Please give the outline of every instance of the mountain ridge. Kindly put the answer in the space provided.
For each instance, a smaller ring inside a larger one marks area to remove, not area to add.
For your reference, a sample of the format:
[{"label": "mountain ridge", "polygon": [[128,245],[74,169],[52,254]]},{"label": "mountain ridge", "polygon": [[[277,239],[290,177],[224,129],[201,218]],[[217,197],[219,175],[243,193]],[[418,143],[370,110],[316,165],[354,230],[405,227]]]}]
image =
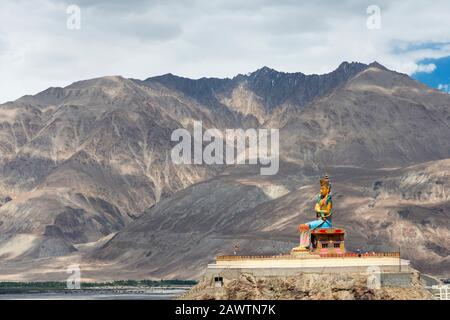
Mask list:
[{"label": "mountain ridge", "polygon": [[[401,225],[416,228],[421,236],[428,237],[429,241],[417,241],[421,253],[414,262],[437,273],[447,271],[446,252],[440,244],[450,232],[445,220],[449,200],[441,195],[447,186],[445,175],[436,179],[445,183],[437,184],[431,179],[419,179],[424,170],[420,165],[430,165],[433,177],[438,176],[439,166],[431,163],[450,160],[450,97],[413,80],[406,75],[389,70],[376,62],[369,64],[343,62],[337,69],[324,75],[306,75],[302,73],[286,73],[263,67],[249,74],[224,79],[212,78],[191,79],[166,75],[139,80],[110,76],[78,81],[64,88],[53,88],[0,105],[0,267],[16,263],[19,271],[27,264],[40,264],[41,259],[61,259],[81,257],[102,263],[130,261],[122,271],[142,273],[148,266],[154,268],[146,276],[164,276],[164,270],[175,276],[198,275],[204,261],[230,244],[233,233],[246,234],[261,246],[261,252],[287,249],[295,239],[294,224],[308,218],[309,195],[314,194],[316,178],[325,171],[330,173],[350,209],[342,219],[353,235],[352,244],[361,241],[369,248],[374,246],[357,227],[368,232],[365,225],[350,220],[358,215],[357,202],[380,203],[379,207],[362,206],[370,212],[373,223],[381,228],[383,219],[392,218]],[[192,129],[193,121],[202,121],[204,128],[276,128],[280,130],[280,172],[272,177],[261,178],[254,166],[175,165],[169,158],[174,143],[170,138],[173,131],[179,128]],[[410,170],[408,177],[398,174],[393,181],[389,180],[391,196],[381,201],[373,187],[376,181],[387,181],[385,167]],[[438,212],[429,225],[442,220],[444,227],[436,234],[420,223],[434,210]],[[239,214],[256,230],[243,230],[241,225],[232,225]],[[392,247],[399,240],[395,235],[381,233],[382,240]],[[179,245],[196,258],[196,263],[176,248],[179,238],[187,242]],[[168,262],[165,269],[142,257],[147,256]],[[178,237],[177,214],[187,226]],[[143,245],[127,252],[121,251],[131,242]],[[429,194],[428,199],[423,196],[423,208],[417,200],[419,192]],[[140,234],[134,232],[136,225],[148,230]],[[426,264],[427,259],[437,263],[434,269]],[[261,214],[264,224],[253,224]],[[258,254],[257,246],[249,245],[248,249]],[[197,224],[198,230],[191,223],[206,214]],[[268,209],[278,212],[278,217],[268,214]],[[212,241],[207,244],[202,243],[202,235]],[[167,237],[158,232],[165,229],[170,231]],[[184,271],[183,263],[195,263]],[[86,245],[101,241],[102,246]],[[404,184],[402,179],[411,179],[412,183]],[[179,200],[186,208],[176,207]],[[210,220],[214,228],[205,223]],[[297,190],[305,190],[306,196]]]}]

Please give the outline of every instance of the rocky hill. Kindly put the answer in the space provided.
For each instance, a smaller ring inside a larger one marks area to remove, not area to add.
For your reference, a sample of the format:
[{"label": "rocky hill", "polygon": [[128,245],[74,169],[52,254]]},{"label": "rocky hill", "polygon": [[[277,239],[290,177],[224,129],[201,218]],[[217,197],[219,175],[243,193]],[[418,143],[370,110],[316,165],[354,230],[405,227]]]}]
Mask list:
[{"label": "rocky hill", "polygon": [[359,274],[304,274],[294,277],[280,277],[256,278],[249,274],[242,274],[239,278],[226,282],[223,287],[217,288],[211,288],[208,282],[201,282],[185,295],[179,298],[193,300],[423,300],[432,299],[431,294],[416,280],[411,288],[385,287],[377,289],[369,289],[367,286],[367,275]]}]

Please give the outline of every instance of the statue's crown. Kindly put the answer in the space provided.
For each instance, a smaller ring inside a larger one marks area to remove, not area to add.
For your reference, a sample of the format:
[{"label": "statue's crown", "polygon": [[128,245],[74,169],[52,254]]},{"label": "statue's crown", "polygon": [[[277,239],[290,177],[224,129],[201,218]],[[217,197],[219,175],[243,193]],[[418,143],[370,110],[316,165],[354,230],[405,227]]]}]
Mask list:
[{"label": "statue's crown", "polygon": [[328,175],[324,175],[320,180],[320,185],[323,186],[330,187],[329,177]]}]

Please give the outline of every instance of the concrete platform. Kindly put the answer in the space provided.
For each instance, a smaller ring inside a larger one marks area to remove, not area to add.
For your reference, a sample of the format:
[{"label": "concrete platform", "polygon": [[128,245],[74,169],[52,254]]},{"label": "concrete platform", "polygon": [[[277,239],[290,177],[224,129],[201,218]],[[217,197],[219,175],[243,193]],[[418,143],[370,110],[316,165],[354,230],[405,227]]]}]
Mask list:
[{"label": "concrete platform", "polygon": [[292,276],[301,273],[370,273],[374,272],[385,273],[410,273],[413,271],[408,260],[401,259],[399,253],[387,253],[365,254],[360,255],[354,254],[349,254],[337,256],[321,256],[308,253],[302,256],[285,255],[275,256],[221,256],[217,257],[216,262],[208,265],[205,277],[211,277],[236,278],[242,273],[250,273],[256,276]]}]

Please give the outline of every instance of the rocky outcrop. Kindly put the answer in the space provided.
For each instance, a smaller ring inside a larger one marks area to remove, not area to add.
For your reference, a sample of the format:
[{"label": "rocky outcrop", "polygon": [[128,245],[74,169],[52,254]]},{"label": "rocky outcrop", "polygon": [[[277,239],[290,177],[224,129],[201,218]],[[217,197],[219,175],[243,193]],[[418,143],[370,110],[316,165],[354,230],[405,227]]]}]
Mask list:
[{"label": "rocky outcrop", "polygon": [[390,287],[385,287],[374,289],[367,286],[367,275],[361,274],[302,274],[296,277],[278,277],[256,278],[250,274],[241,274],[238,279],[230,280],[225,280],[223,287],[215,287],[208,281],[201,282],[184,295],[178,298],[189,300],[417,300],[432,299],[432,294],[423,287],[418,280],[416,274],[416,279],[410,288]]}]

